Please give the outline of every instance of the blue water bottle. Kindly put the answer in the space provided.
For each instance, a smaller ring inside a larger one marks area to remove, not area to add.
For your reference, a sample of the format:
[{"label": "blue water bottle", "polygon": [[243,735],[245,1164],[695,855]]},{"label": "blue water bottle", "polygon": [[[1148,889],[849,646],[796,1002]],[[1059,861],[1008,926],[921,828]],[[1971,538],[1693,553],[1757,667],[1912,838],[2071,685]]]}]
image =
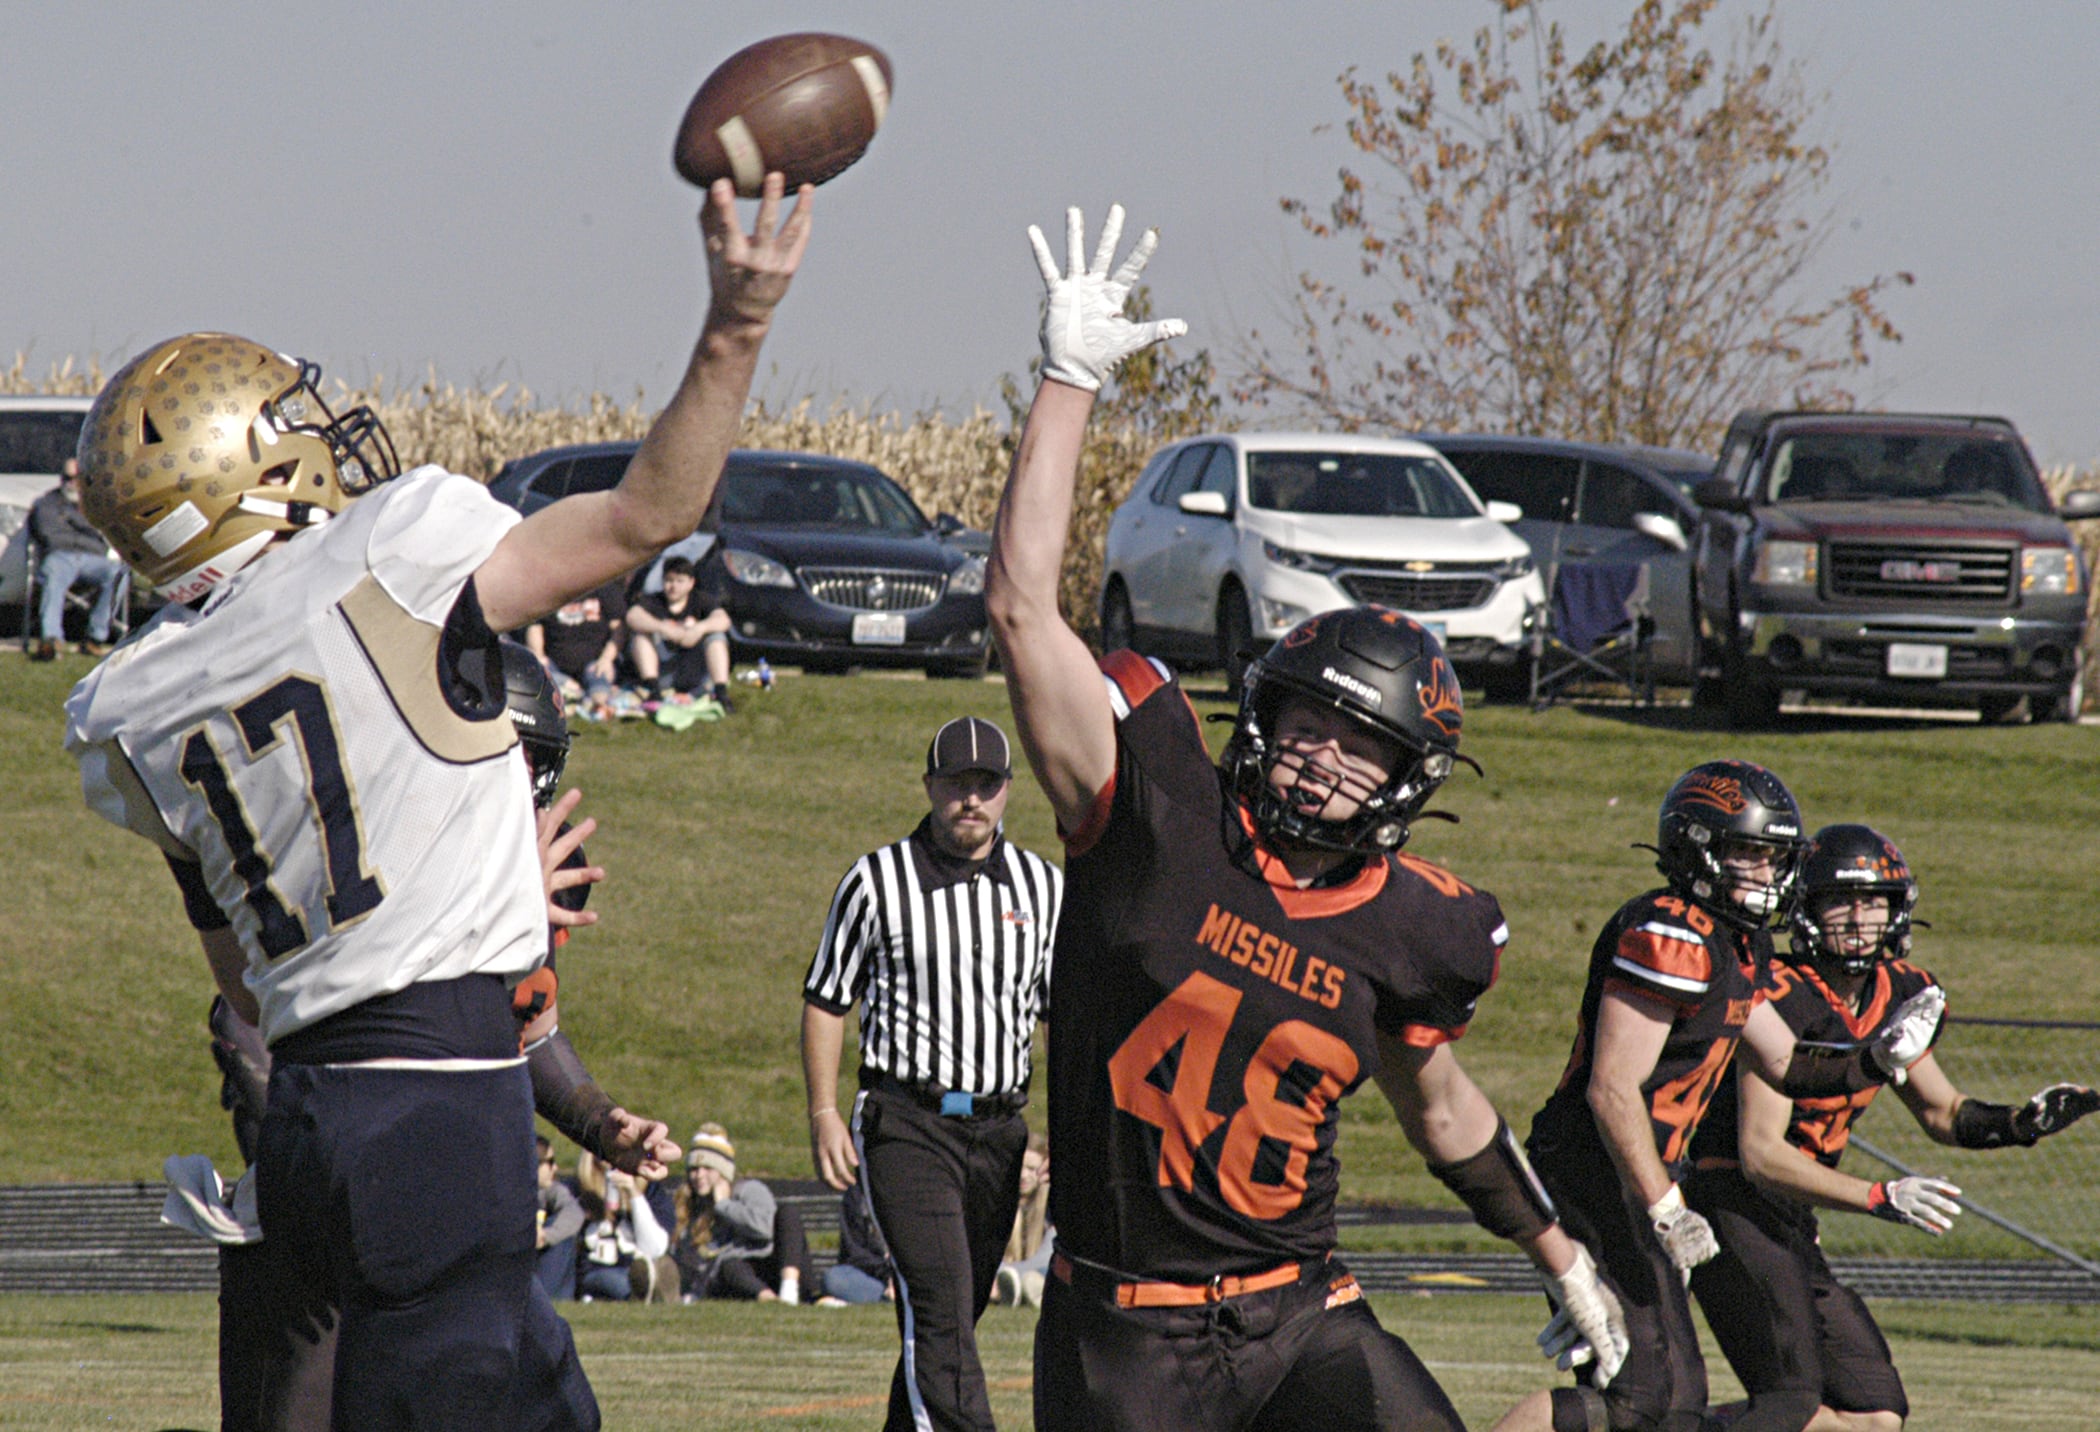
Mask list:
[{"label": "blue water bottle", "polygon": [[769,691],[773,688],[775,679],[774,673],[766,659],[761,656],[757,665],[757,682],[761,690]]}]

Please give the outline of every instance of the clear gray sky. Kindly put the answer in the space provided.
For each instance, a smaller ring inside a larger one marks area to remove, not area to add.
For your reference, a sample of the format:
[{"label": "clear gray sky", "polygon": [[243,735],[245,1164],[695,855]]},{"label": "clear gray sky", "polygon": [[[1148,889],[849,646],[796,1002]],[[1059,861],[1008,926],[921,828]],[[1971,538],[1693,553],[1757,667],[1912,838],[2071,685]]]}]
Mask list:
[{"label": "clear gray sky", "polygon": [[[1249,325],[1275,326],[1279,294],[1318,252],[1277,210],[1279,195],[1326,199],[1347,146],[1316,127],[1341,117],[1334,77],[1351,63],[1376,74],[1487,19],[1486,0],[1185,0],[1021,6],[986,0],[812,0],[808,4],[516,1],[497,6],[379,0],[353,6],[247,0],[36,4],[8,3],[0,62],[0,355],[27,347],[35,368],[69,354],[112,362],[179,330],[224,327],[321,361],[335,377],[522,383],[550,401],[598,390],[662,400],[684,364],[703,301],[696,200],[669,168],[672,131],[699,79],[735,48],[785,29],[840,30],[885,47],[897,73],[890,119],[863,163],[821,191],[812,253],[769,342],[763,396],[840,395],[884,408],[993,402],[998,374],[1023,368],[1032,351],[1037,285],[1022,232],[1032,220],[1054,235],[1069,201],[1096,215],[1113,199],[1164,232],[1151,280],[1161,312],[1189,319],[1192,342],[1221,352]],[[1783,36],[1824,101],[1818,132],[1837,152],[1828,200],[1838,224],[1810,286],[1818,297],[1877,272],[1908,268],[1919,282],[1888,305],[1907,340],[1881,356],[1863,387],[1882,406],[2005,413],[2021,425],[2043,461],[2100,459],[2100,263],[2100,106],[2091,97],[2100,5],[2053,0],[1998,7],[1937,0],[1781,0]],[[1613,28],[1632,0],[1567,0],[1547,6],[1581,40]],[[1714,36],[1751,6],[1726,0]]]}]

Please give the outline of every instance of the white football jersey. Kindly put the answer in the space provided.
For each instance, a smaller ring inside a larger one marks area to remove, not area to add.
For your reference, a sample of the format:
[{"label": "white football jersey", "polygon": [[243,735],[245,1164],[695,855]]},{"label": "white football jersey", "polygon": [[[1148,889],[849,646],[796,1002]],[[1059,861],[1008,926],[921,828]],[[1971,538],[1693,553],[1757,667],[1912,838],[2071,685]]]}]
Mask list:
[{"label": "white football jersey", "polygon": [[512,725],[499,705],[492,720],[467,720],[446,701],[438,671],[440,632],[463,587],[518,517],[471,479],[426,466],[382,486],[233,575],[200,611],[171,606],[81,682],[68,699],[66,745],[81,763],[84,794],[95,811],[201,866],[207,887],[244,945],[265,1039],[274,1041],[331,1014],[414,983],[488,972],[516,977],[545,958],[546,920],[528,779]]}]

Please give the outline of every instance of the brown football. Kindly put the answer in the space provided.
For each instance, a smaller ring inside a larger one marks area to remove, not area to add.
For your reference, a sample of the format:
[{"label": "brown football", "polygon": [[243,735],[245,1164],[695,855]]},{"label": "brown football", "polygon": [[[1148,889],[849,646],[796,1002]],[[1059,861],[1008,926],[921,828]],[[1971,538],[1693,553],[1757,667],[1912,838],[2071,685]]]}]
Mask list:
[{"label": "brown football", "polygon": [[702,188],[719,178],[731,178],[742,197],[757,196],[767,171],[783,172],[790,194],[800,183],[822,184],[860,159],[886,114],[891,88],[891,64],[882,51],[864,42],[831,34],[795,33],[762,40],[732,55],[709,75],[692,99],[678,130],[673,158],[679,174]]}]

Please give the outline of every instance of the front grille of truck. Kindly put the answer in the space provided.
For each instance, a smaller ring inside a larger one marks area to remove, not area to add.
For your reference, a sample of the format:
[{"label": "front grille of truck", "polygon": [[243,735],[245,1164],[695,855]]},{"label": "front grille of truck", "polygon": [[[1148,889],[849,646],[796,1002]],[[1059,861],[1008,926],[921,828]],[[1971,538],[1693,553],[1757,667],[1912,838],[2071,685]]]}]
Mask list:
[{"label": "front grille of truck", "polygon": [[2007,603],[2013,594],[2018,548],[2001,544],[1831,542],[1828,546],[1829,562],[1828,587],[1830,595],[1916,603]]}]

